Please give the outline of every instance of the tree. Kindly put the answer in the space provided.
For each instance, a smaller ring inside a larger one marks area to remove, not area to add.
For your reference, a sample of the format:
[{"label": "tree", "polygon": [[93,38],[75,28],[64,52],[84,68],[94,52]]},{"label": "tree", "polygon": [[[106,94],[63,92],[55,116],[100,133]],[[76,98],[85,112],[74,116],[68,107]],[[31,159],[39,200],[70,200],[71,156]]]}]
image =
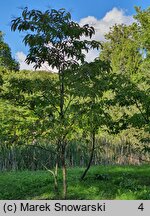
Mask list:
[{"label": "tree", "polygon": [[140,48],[144,50],[147,57],[148,58],[149,58],[150,50],[150,7],[144,10],[140,10],[142,9],[139,7],[135,7],[137,14],[134,16],[138,23],[138,28],[140,37],[139,38],[140,44],[141,44]]},{"label": "tree", "polygon": [[[139,101],[142,106],[142,109],[139,105],[138,108],[140,111],[142,117],[143,115],[144,122],[146,126],[146,130],[150,133],[150,73],[149,75],[150,67],[150,7],[144,10],[141,10],[140,6],[135,8],[137,13],[135,16],[135,18],[138,22],[139,32],[140,35],[139,40],[140,48],[143,52],[143,59],[142,63],[140,67],[141,75],[140,79],[143,81],[143,85],[140,87],[145,90],[140,94],[140,101]],[[150,142],[150,138],[147,138],[147,142]],[[150,146],[149,148],[146,149],[150,149]]]},{"label": "tree", "polygon": [[99,48],[100,43],[93,40],[80,40],[83,36],[91,38],[94,33],[94,28],[89,26],[90,25],[79,26],[79,24],[71,20],[71,14],[64,9],[56,10],[53,9],[42,12],[38,10],[33,10],[29,11],[27,7],[22,11],[22,16],[12,20],[12,30],[14,31],[18,29],[20,31],[31,31],[24,38],[24,43],[30,47],[28,56],[27,54],[26,63],[35,63],[35,68],[40,67],[42,63],[46,62],[50,66],[53,68],[56,67],[58,71],[59,87],[59,92],[57,96],[59,100],[58,108],[57,125],[57,129],[55,134],[57,141],[58,151],[61,156],[62,169],[63,175],[63,196],[65,200],[67,193],[67,174],[65,156],[66,154],[67,136],[71,131],[71,126],[74,122],[74,120],[69,120],[67,112],[70,112],[67,105],[67,109],[65,105],[67,99],[66,92],[67,90],[65,84],[65,70],[69,69],[73,70],[77,68],[80,64],[84,62],[85,56],[82,51],[88,51],[92,48]]},{"label": "tree", "polygon": [[[106,36],[107,41],[103,43],[103,48],[100,54],[100,59],[109,60],[114,74],[113,78],[112,87],[114,90],[114,98],[109,102],[118,107],[115,105],[119,104],[120,110],[124,108],[124,112],[121,116],[119,121],[118,119],[112,126],[112,129],[116,132],[132,127],[138,128],[140,130],[144,130],[144,136],[148,137],[147,133],[149,133],[150,112],[149,107],[150,102],[149,93],[149,79],[150,81],[149,72],[149,30],[150,24],[149,20],[150,12],[149,8],[143,11],[142,12],[140,8],[136,8],[137,13],[135,17],[138,21],[129,26],[123,25],[115,25]],[[139,137],[140,143],[143,139],[144,141],[143,137]]]},{"label": "tree", "polygon": [[3,34],[0,30],[0,66],[4,67],[10,70],[18,71],[19,69],[19,64],[16,60],[12,58],[11,54],[11,50],[7,43],[5,43],[3,38]]},{"label": "tree", "polygon": [[105,37],[107,41],[103,42],[103,46],[102,50],[100,54],[100,59],[106,60],[110,61],[111,66],[114,72],[116,73],[120,73],[121,75],[126,74],[131,74],[136,73],[141,63],[142,59],[142,55],[139,51],[140,47],[139,46],[139,29],[136,23],[131,24],[133,25],[127,26],[123,24],[119,25],[116,25],[111,28],[109,33],[105,35]]},{"label": "tree", "polygon": [[95,149],[96,136],[98,133],[100,128],[107,125],[108,120],[109,116],[107,112],[106,103],[107,100],[105,96],[106,92],[110,89],[110,84],[111,82],[110,77],[110,73],[111,69],[109,63],[106,61],[102,61],[98,59],[95,59],[95,61],[90,63],[86,63],[80,67],[77,71],[73,72],[75,73],[73,80],[69,76],[69,82],[71,82],[72,94],[80,98],[78,104],[74,104],[74,112],[78,112],[78,118],[77,116],[79,128],[81,128],[85,134],[90,134],[90,140],[91,145],[89,162],[88,163],[87,167],[81,177],[82,181],[85,177],[88,171],[89,170],[93,160]]}]

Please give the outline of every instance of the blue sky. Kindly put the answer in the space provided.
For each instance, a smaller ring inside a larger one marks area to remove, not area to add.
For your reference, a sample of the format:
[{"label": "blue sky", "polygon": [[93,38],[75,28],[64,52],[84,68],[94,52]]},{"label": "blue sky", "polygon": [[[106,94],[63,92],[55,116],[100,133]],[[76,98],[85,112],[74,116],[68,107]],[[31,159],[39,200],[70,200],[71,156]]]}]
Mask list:
[{"label": "blue sky", "polygon": [[49,7],[58,9],[63,8],[67,9],[72,14],[72,18],[76,21],[82,23],[86,22],[91,24],[94,23],[96,28],[102,28],[96,36],[96,39],[103,39],[101,35],[108,31],[108,28],[116,22],[122,22],[128,24],[132,23],[132,15],[135,13],[134,6],[141,6],[142,10],[150,6],[150,0],[5,0],[1,2],[0,13],[0,30],[5,33],[5,40],[9,45],[12,51],[13,56],[15,57],[17,53],[21,53],[25,55],[28,53],[28,49],[24,45],[22,42],[23,37],[22,33],[15,32],[11,32],[10,27],[10,23],[13,17],[19,16],[21,12],[21,7],[27,6],[31,9],[45,10]]}]

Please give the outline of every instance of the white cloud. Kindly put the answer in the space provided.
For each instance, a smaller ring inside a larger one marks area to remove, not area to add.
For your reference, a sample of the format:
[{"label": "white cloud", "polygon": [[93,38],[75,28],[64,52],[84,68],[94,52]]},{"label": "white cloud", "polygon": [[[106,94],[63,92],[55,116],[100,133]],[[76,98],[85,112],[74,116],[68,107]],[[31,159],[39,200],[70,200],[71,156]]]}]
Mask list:
[{"label": "white cloud", "polygon": [[26,56],[22,51],[20,51],[16,53],[16,58],[20,65],[20,70],[25,70],[23,69],[28,70],[34,70],[33,66],[35,65],[33,64],[29,64],[29,65],[25,62]]},{"label": "white cloud", "polygon": [[[34,68],[34,64],[29,64],[29,65],[25,62],[26,56],[22,51],[20,51],[16,53],[16,58],[20,65],[20,70],[35,70]],[[42,65],[40,69],[37,70],[43,70],[57,72],[57,71],[56,69],[52,69],[51,67],[49,67],[46,63]]]},{"label": "white cloud", "polygon": [[[89,16],[84,18],[80,20],[79,24],[81,25],[88,24],[94,27],[95,29],[95,35],[91,38],[94,40],[103,41],[104,39],[104,35],[109,32],[110,28],[116,24],[124,24],[128,25],[132,24],[134,20],[132,16],[128,16],[126,15],[124,10],[120,9],[120,10],[114,7],[111,11],[107,12],[103,18],[102,19],[98,19],[93,16]],[[98,57],[99,53],[97,50],[92,50],[94,51],[90,51],[86,56],[87,56],[86,60],[89,61],[89,60],[91,61]]]},{"label": "white cloud", "polygon": [[89,62],[93,61],[93,60],[99,56],[100,51],[96,49],[92,49],[94,50],[90,50],[88,53],[84,52],[86,56],[86,61]]},{"label": "white cloud", "polygon": [[[94,40],[103,41],[104,39],[104,35],[108,32],[109,32],[110,27],[111,27],[116,24],[124,24],[128,25],[132,24],[134,20],[132,16],[128,16],[126,15],[124,10],[114,7],[113,9],[106,13],[104,17],[102,19],[98,19],[93,16],[89,16],[81,19],[79,23],[81,25],[88,24],[94,27],[96,31],[95,30],[95,35],[91,38]],[[20,64],[20,69],[34,70],[33,66],[35,65],[33,64],[27,65],[25,61],[26,57],[26,56],[22,51],[16,53],[16,57]],[[95,50],[88,51],[90,52],[86,54],[86,61],[90,62],[91,61],[92,61],[97,57],[99,56],[99,51]],[[43,64],[41,68],[39,69],[44,70],[48,70],[56,72],[58,70],[52,70],[47,64]]]}]

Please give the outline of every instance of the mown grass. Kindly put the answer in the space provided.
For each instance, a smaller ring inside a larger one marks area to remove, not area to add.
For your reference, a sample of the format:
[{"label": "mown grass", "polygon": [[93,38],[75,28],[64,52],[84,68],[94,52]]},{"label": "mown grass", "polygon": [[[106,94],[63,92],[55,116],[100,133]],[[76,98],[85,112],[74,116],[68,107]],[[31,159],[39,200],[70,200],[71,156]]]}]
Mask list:
[{"label": "mown grass", "polygon": [[[150,198],[150,166],[145,165],[143,166],[96,166],[91,168],[84,181],[80,182],[80,177],[84,169],[82,168],[76,168],[68,169],[68,199],[91,199],[96,200],[103,199],[132,200],[138,199],[149,200]],[[29,171],[24,171],[20,172],[0,172],[0,199],[14,200],[25,199],[62,199],[61,195],[62,193],[62,183],[61,172],[59,178],[59,187],[60,189],[59,194],[56,194],[53,187],[53,178],[48,171],[37,171],[33,172]]]}]

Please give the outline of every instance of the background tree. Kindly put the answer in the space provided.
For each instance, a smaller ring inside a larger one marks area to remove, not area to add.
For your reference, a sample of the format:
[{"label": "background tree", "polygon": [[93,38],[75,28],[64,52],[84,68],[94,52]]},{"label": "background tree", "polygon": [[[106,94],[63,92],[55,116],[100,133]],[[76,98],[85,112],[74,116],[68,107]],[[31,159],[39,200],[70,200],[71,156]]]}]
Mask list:
[{"label": "background tree", "polygon": [[104,35],[107,41],[103,43],[103,48],[100,54],[100,59],[108,60],[110,62],[112,69],[115,73],[119,73],[121,74],[119,75],[136,73],[139,67],[142,60],[142,55],[139,50],[140,49],[139,44],[139,29],[136,23],[131,24],[133,25],[127,26],[123,24],[113,26],[110,30],[108,34]]},{"label": "background tree", "polygon": [[[103,42],[103,49],[100,54],[100,59],[105,59],[109,60],[113,71],[114,75],[112,79],[114,88],[114,99],[109,103],[119,104],[122,115],[120,116],[120,120],[117,120],[115,128],[112,124],[112,128],[117,131],[131,127],[137,128],[140,130],[144,130],[145,137],[148,137],[149,129],[149,120],[150,116],[149,107],[150,102],[149,85],[150,76],[149,75],[149,54],[148,37],[147,32],[149,28],[149,9],[142,11],[138,8],[136,8],[137,14],[135,18],[139,21],[129,26],[121,25],[115,25],[106,36],[107,42]],[[138,141],[142,141],[144,137],[140,137]]]},{"label": "background tree", "polygon": [[11,51],[11,50],[8,44],[4,42],[3,35],[3,34],[0,30],[0,66],[4,67],[10,70],[18,71],[19,69],[19,64],[16,60],[12,58]]}]

